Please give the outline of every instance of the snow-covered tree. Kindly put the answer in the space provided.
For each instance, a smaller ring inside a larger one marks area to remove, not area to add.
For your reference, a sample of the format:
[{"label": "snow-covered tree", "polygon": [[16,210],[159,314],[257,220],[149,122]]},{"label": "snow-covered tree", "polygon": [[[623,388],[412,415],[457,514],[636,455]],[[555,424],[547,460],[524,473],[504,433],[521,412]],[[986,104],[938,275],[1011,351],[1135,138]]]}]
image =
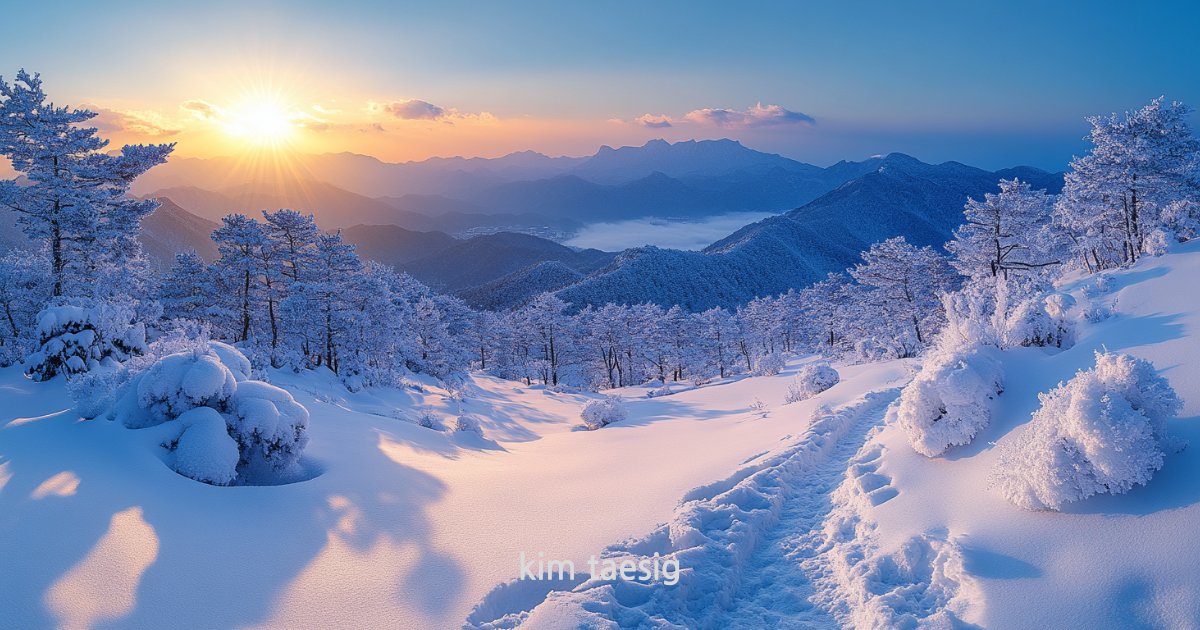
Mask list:
[{"label": "snow-covered tree", "polygon": [[125,145],[118,156],[102,152],[109,142],[96,136],[98,129],[81,126],[96,116],[96,112],[58,107],[47,101],[39,74],[31,75],[22,70],[12,85],[0,79],[0,155],[10,160],[13,168],[29,180],[19,185],[16,180],[0,180],[0,203],[18,212],[18,223],[28,238],[47,247],[53,296],[106,297],[94,295],[98,270],[106,266],[123,267],[139,258],[140,246],[136,238],[140,230],[140,220],[158,207],[157,200],[134,201],[126,195],[133,179],[165,160],[175,145]]},{"label": "snow-covered tree", "polygon": [[45,257],[33,252],[13,251],[0,258],[0,366],[6,366],[25,357],[36,339],[37,314],[50,297],[49,265]]},{"label": "snow-covered tree", "polygon": [[208,267],[194,250],[186,253],[176,254],[175,263],[163,278],[159,295],[159,299],[165,318],[180,318],[207,319],[209,315],[206,311],[213,302],[218,300],[218,296],[211,288],[211,280]]},{"label": "snow-covered tree", "polygon": [[70,377],[104,367],[112,367],[117,363],[146,352],[146,332],[143,324],[135,321],[134,311],[126,306],[104,302],[98,304],[87,298],[56,298],[54,305],[37,314],[39,349],[28,358],[28,373],[34,381],[46,381],[60,374]]},{"label": "snow-covered tree", "polygon": [[[910,356],[929,341],[932,334],[936,333],[944,321],[939,294],[955,287],[956,277],[947,260],[929,247],[917,248],[907,243],[903,237],[896,237],[874,245],[862,255],[864,262],[848,272],[865,289],[858,294],[856,320],[865,328],[864,337],[871,331],[878,335],[886,335],[889,341],[898,344],[897,356]],[[908,340],[909,332],[915,345]]]},{"label": "snow-covered tree", "polygon": [[1032,191],[1028,184],[1015,179],[999,181],[1000,194],[987,193],[983,202],[969,198],[964,211],[966,222],[954,232],[955,239],[945,246],[954,257],[951,263],[961,274],[971,277],[1009,277],[1010,273],[1020,273],[1043,268],[1060,263],[1054,256],[1055,250],[1050,220],[1053,209],[1053,198],[1042,191]]},{"label": "snow-covered tree", "polygon": [[1039,397],[1042,404],[1020,436],[1004,445],[998,462],[989,479],[989,485],[998,489],[1005,498],[1025,509],[1059,509],[1063,503],[1081,500],[1097,493],[1126,493],[1136,484],[1147,484],[1163,463],[1166,423],[1183,405],[1169,384],[1148,361],[1120,354],[1096,353],[1096,367],[1079,373],[1068,382]]},{"label": "snow-covered tree", "polygon": [[1093,127],[1088,137],[1094,146],[1087,155],[1072,160],[1063,192],[1056,205],[1057,220],[1073,237],[1075,251],[1092,271],[1135,262],[1143,254],[1145,239],[1156,226],[1160,210],[1176,200],[1195,197],[1197,156],[1200,146],[1186,120],[1193,110],[1182,103],[1165,104],[1161,97],[1140,110],[1117,116],[1087,118]]}]

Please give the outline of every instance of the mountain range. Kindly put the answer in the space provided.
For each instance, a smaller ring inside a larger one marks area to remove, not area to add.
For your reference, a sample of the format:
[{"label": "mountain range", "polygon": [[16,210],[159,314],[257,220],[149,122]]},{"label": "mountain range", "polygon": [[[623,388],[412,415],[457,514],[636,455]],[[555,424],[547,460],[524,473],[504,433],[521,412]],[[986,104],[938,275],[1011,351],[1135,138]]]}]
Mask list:
[{"label": "mountain range", "polygon": [[[853,265],[871,244],[900,234],[914,245],[940,248],[962,221],[964,202],[998,190],[998,179],[1017,177],[1051,193],[1061,192],[1063,175],[1025,166],[991,172],[954,162],[932,165],[900,153],[821,168],[749,149],[726,140],[669,144],[654,140],[641,147],[603,148],[591,158],[550,158],[530,151],[494,159],[446,158],[397,165],[347,153],[308,157],[306,175],[326,177],[368,193],[388,192],[375,198],[322,180],[293,177],[261,178],[238,182],[223,159],[170,161],[152,183],[174,183],[143,196],[157,198],[163,205],[143,221],[142,245],[157,268],[167,269],[175,254],[194,249],[209,262],[218,255],[209,236],[224,215],[235,212],[254,215],[284,207],[312,214],[322,229],[342,228],[343,238],[357,246],[359,254],[409,274],[439,291],[457,295],[476,308],[504,309],[520,304],[542,291],[553,291],[576,308],[610,302],[677,304],[694,311],[719,306],[731,308],[754,298],[802,288]],[[801,200],[779,214],[745,226],[699,252],[640,247],[617,253],[574,249],[519,230],[571,230],[587,222],[625,218],[693,216],[783,205],[788,200]],[[24,239],[5,210],[0,249],[22,246]],[[487,184],[460,188],[450,198],[440,186],[450,181]],[[182,173],[211,188],[180,180]],[[472,236],[481,227],[497,233]]]},{"label": "mountain range", "polygon": [[[169,197],[186,206],[185,195],[197,202],[194,212],[214,220],[231,212],[253,213],[287,207],[315,215],[324,229],[361,224],[392,224],[414,230],[460,232],[474,228],[551,228],[568,232],[584,224],[654,216],[662,218],[696,218],[742,211],[782,211],[797,207],[874,168],[877,158],[822,168],[747,148],[732,140],[689,141],[672,144],[655,139],[640,147],[602,148],[593,156],[581,158],[553,158],[528,151],[491,159],[438,158],[394,165],[351,153],[296,156],[267,164],[247,164],[244,160],[229,158],[171,160],[137,179],[132,192],[142,197]],[[219,192],[219,197],[195,191]]]}]

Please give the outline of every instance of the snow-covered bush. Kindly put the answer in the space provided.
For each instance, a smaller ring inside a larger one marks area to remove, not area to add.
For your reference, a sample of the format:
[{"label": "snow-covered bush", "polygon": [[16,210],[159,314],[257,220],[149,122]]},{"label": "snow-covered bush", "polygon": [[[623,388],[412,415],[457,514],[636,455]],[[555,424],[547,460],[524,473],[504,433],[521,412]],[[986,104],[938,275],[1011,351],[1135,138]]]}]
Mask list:
[{"label": "snow-covered bush", "polygon": [[456,419],[454,430],[462,432],[473,432],[482,435],[482,427],[479,418],[470,414],[463,414]]},{"label": "snow-covered bush", "polygon": [[1183,405],[1174,391],[1148,361],[1121,354],[1096,352],[1096,367],[1077,373],[1076,377],[1039,397],[1042,405],[1020,436],[1002,446],[999,460],[989,479],[989,487],[996,487],[1004,497],[1023,509],[1059,509],[1063,503],[1081,500],[1097,493],[1123,494],[1137,484],[1146,484],[1163,464],[1166,423]]},{"label": "snow-covered bush", "polygon": [[902,392],[897,417],[898,424],[908,435],[910,443],[917,452],[929,457],[941,455],[951,446],[966,445],[991,422],[988,402],[1003,391],[1004,377],[1001,365],[978,344],[966,344],[958,347],[947,348],[937,347],[926,356],[922,370]]},{"label": "snow-covered bush", "polygon": [[[249,360],[234,347],[218,342],[208,342],[186,351],[162,357],[123,387],[118,400],[107,415],[132,430],[174,422],[181,432],[162,445],[167,449],[166,460],[181,474],[213,484],[258,483],[295,468],[307,441],[308,411],[284,390],[250,378],[252,371]],[[215,431],[214,416],[221,419],[222,432]]]},{"label": "snow-covered bush", "polygon": [[754,370],[754,376],[773,376],[779,374],[785,366],[785,361],[783,356],[778,353],[771,353],[759,357]]},{"label": "snow-covered bush", "polygon": [[440,416],[430,407],[425,407],[418,410],[413,421],[418,425],[428,429],[441,430],[441,423]]},{"label": "snow-covered bush", "polygon": [[789,386],[785,399],[785,404],[806,400],[836,385],[841,380],[838,372],[827,363],[820,362],[803,365],[794,380]]},{"label": "snow-covered bush", "polygon": [[596,430],[605,426],[626,419],[628,412],[620,396],[607,396],[607,398],[589,401],[581,410],[581,419],[588,430]]},{"label": "snow-covered bush", "polygon": [[674,393],[671,389],[669,385],[664,384],[661,388],[653,389],[647,392],[646,397],[649,398],[655,398],[659,397],[668,396]]},{"label": "snow-covered bush", "polygon": [[974,280],[959,291],[942,296],[948,322],[942,335],[950,343],[979,343],[1002,348],[1035,346],[1069,348],[1074,344],[1074,331],[1067,314],[1075,302],[1070,296],[1055,292],[1050,284],[1035,278],[1009,281],[998,279]]},{"label": "snow-covered bush", "polygon": [[1143,245],[1144,253],[1153,256],[1160,256],[1165,255],[1168,251],[1171,238],[1167,231],[1161,228],[1156,228],[1147,235]]},{"label": "snow-covered bush", "polygon": [[30,355],[28,373],[34,381],[46,381],[61,373],[69,377],[94,370],[102,366],[109,367],[146,351],[145,328],[141,323],[133,323],[133,311],[127,307],[103,302],[98,305],[90,299],[71,299],[42,311],[37,315],[38,325],[39,350]]}]

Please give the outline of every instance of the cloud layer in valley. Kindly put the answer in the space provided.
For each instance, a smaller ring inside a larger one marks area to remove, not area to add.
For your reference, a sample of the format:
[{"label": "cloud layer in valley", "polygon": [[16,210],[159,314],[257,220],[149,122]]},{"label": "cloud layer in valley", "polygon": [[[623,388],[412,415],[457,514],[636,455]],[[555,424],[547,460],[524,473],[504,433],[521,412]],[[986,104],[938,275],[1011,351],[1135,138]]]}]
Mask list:
[{"label": "cloud layer in valley", "polygon": [[589,225],[579,231],[575,237],[565,242],[569,246],[599,249],[605,251],[618,251],[632,247],[652,245],[662,248],[697,251],[749,224],[756,222],[774,214],[762,212],[743,212],[712,217],[701,221],[689,222],[649,218],[611,223],[600,223]]}]

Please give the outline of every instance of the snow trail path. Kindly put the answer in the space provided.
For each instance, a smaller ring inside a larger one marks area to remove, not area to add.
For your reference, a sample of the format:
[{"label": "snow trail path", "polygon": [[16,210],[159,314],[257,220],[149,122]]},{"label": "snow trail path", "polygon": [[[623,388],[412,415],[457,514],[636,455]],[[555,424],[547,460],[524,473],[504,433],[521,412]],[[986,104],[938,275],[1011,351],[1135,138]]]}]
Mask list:
[{"label": "snow trail path", "polygon": [[[845,480],[850,461],[863,445],[872,429],[882,424],[890,404],[899,396],[900,389],[881,392],[888,395],[862,403],[867,406],[824,460],[802,477],[794,480],[784,500],[777,525],[763,535],[746,565],[746,569],[732,605],[722,620],[721,626],[730,629],[825,630],[841,627],[832,616],[816,607],[808,600],[817,591],[800,564],[815,552],[806,538],[811,531],[820,527],[833,507],[830,494]],[[885,477],[880,476],[878,492],[882,503],[896,495]]]}]

